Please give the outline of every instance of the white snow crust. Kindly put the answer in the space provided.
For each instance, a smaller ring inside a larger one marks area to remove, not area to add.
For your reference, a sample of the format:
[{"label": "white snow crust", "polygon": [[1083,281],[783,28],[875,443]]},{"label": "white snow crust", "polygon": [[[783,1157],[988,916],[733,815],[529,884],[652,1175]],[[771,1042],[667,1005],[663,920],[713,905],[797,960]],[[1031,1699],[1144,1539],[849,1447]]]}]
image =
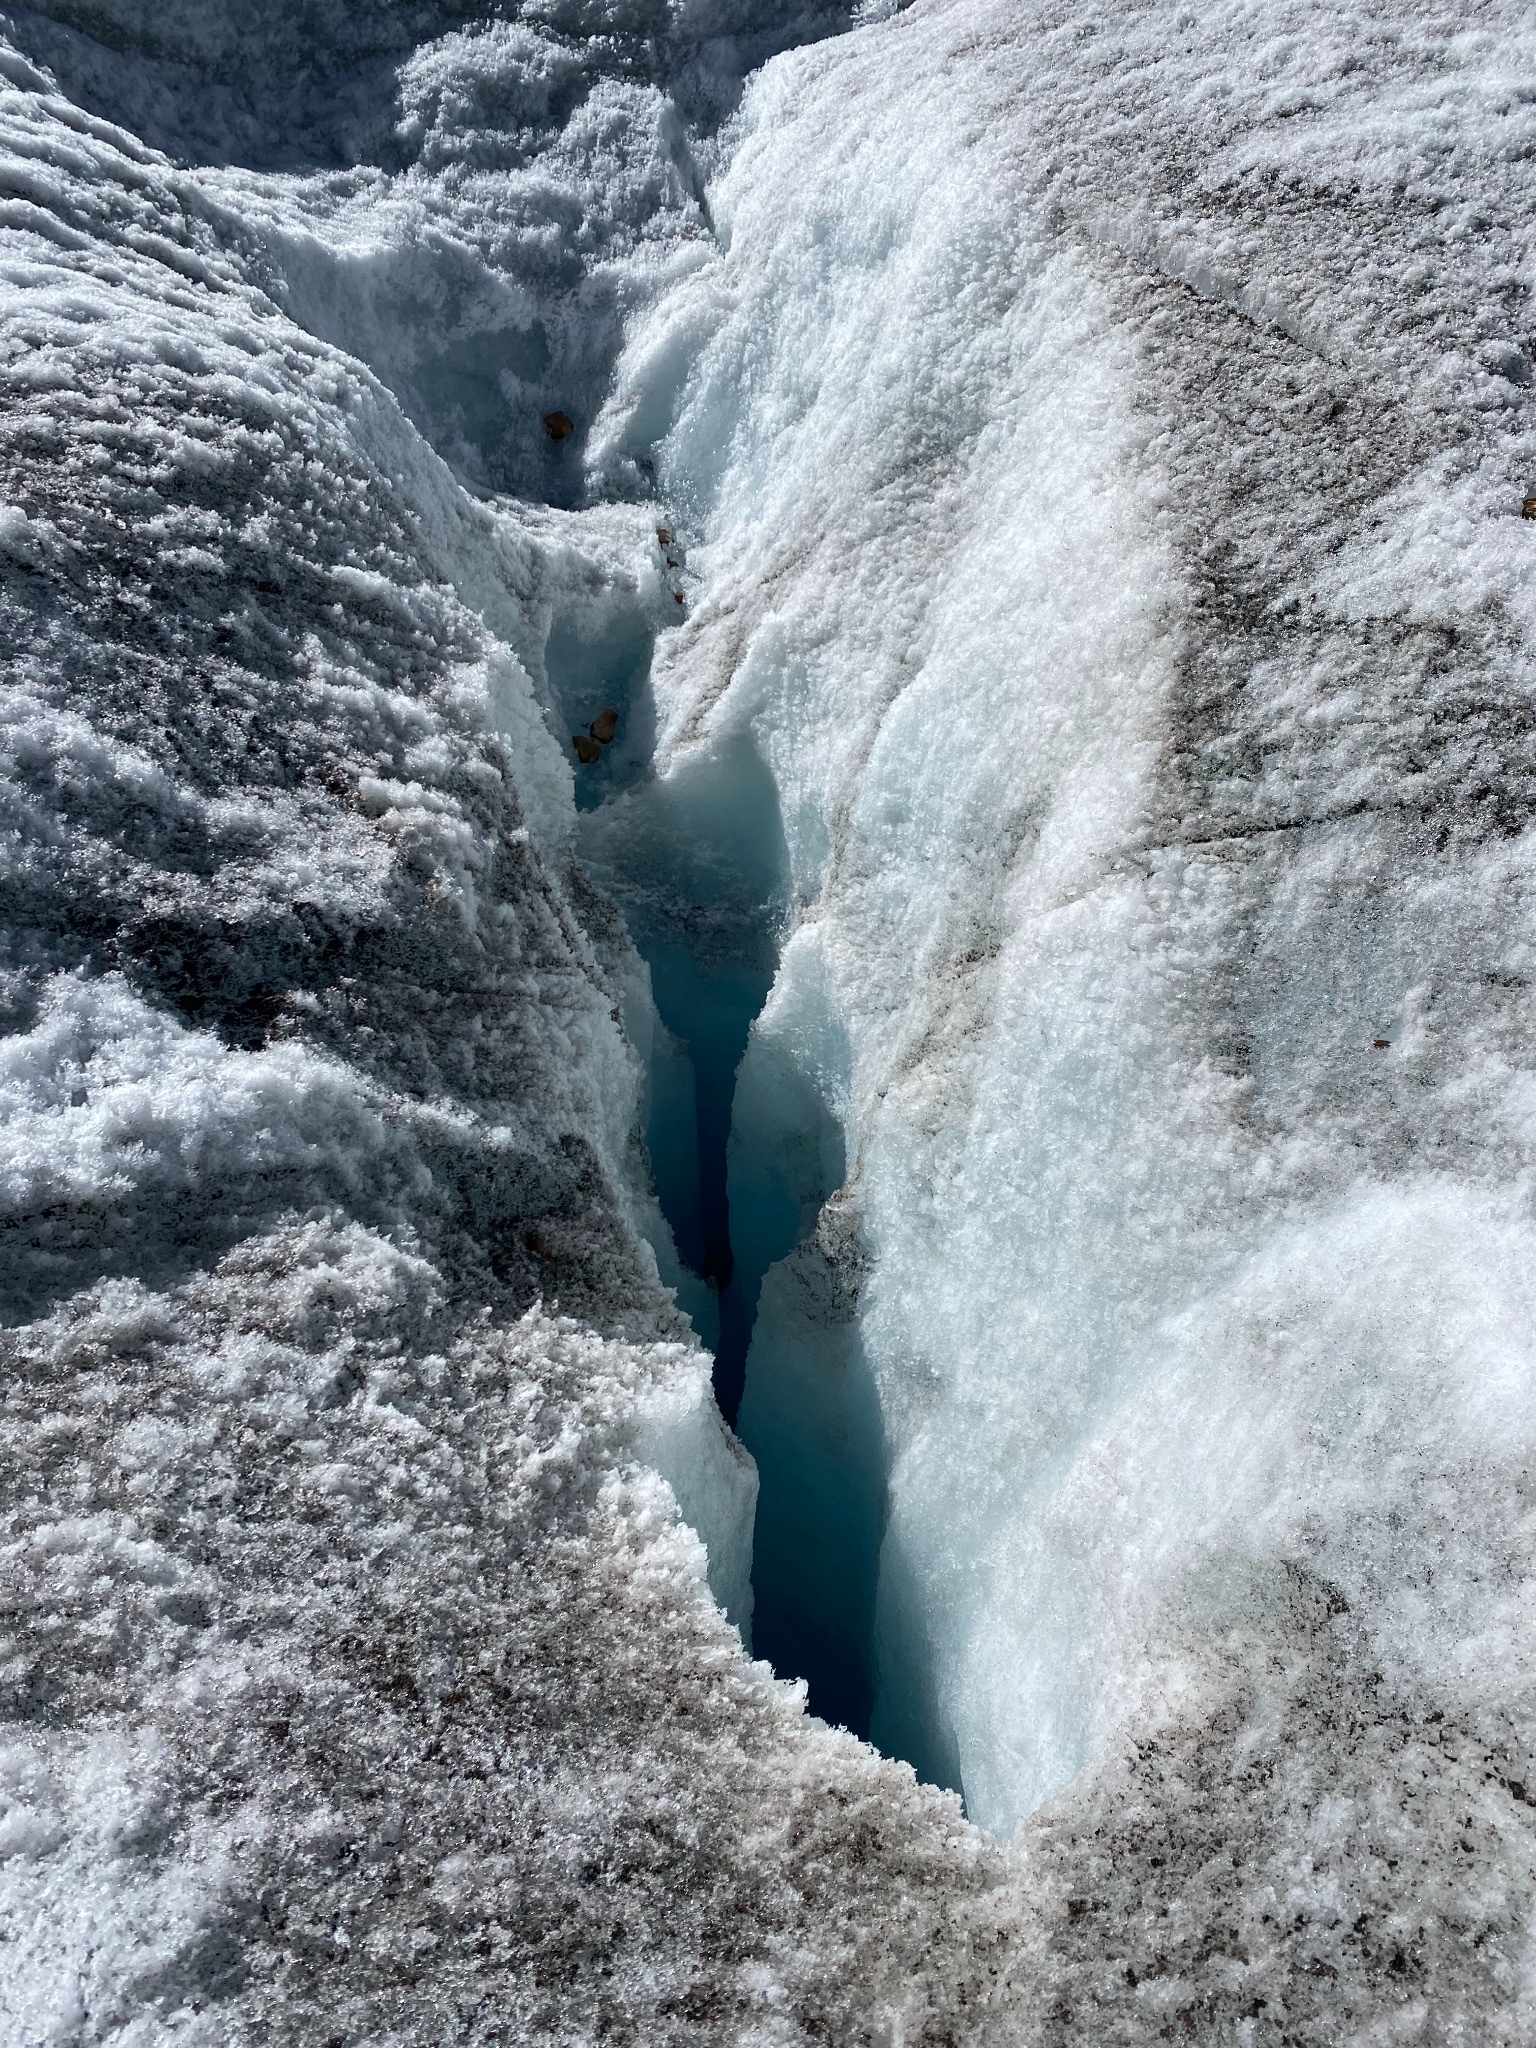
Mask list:
[{"label": "white snow crust", "polygon": [[[483,16],[439,3],[63,0],[0,17],[0,970],[5,1729],[0,1730],[0,2040],[20,2048],[105,2042],[1386,2043],[1536,2041],[1531,982],[1532,274],[1536,34],[1512,4],[947,0],[845,13],[570,0]],[[746,1033],[729,1138],[735,1291],[703,1288],[661,1214],[704,1213],[688,1058],[658,1012],[665,996]],[[756,1307],[738,1444],[719,1419],[701,1346]],[[743,1642],[833,1675],[877,1748],[822,1724]],[[578,783],[567,739],[612,700],[625,721],[602,767]]]}]

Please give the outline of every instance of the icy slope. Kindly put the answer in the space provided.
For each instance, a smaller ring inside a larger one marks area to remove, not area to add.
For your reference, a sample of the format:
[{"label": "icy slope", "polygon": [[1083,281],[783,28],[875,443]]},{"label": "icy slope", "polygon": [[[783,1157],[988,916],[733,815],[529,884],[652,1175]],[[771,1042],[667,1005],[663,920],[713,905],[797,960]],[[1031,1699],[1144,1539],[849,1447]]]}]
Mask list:
[{"label": "icy slope", "polygon": [[864,1684],[874,1738],[964,1787],[971,1814],[1001,1833],[1102,1759],[1050,1828],[1021,1838],[1048,1865],[1082,1827],[1116,1839],[1082,1879],[1067,1946],[1106,1987],[1190,1973],[1152,1996],[1229,2026],[1275,2002],[1275,1932],[1315,1959],[1322,1988],[1285,2009],[1363,2021],[1378,2001],[1520,1999],[1531,1888],[1531,1270],[1532,581],[1529,252],[1536,42],[1517,8],[1012,8],[956,1],[778,60],[752,88],[737,153],[709,198],[724,250],[637,328],[594,450],[600,475],[649,461],[688,519],[699,595],[655,678],[665,773],[747,746],[771,771],[784,838],[786,943],[737,1086],[732,1207],[758,1222],[761,1293],[740,1425],[759,1462],[758,1645],[832,1695]]},{"label": "icy slope", "polygon": [[5,648],[0,1188],[6,1385],[0,1455],[4,1595],[0,2039],[13,2042],[819,2039],[926,2027],[939,2040],[984,1996],[1010,1898],[1003,1860],[911,1774],[806,1719],[797,1694],[748,1662],[708,1587],[743,1621],[754,1475],[721,1428],[700,1352],[660,1284],[652,1240],[671,1256],[638,1143],[642,1064],[619,1019],[652,1020],[646,976],[618,921],[572,865],[572,777],[543,655],[556,622],[665,616],[653,518],[494,508],[469,496],[367,368],[296,325],[269,296],[270,252],[216,190],[65,99],[5,49],[0,286],[4,382],[0,592]]}]

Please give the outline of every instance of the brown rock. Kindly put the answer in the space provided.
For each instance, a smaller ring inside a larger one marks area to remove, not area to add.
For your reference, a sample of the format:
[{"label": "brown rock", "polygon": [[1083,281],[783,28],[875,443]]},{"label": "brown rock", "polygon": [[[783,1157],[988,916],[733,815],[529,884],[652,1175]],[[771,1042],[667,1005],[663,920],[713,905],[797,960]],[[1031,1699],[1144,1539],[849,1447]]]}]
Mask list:
[{"label": "brown rock", "polygon": [[572,734],[572,743],[579,761],[586,766],[599,761],[603,750],[601,742],[585,734]]},{"label": "brown rock", "polygon": [[610,706],[602,710],[589,726],[589,731],[592,738],[601,744],[606,744],[614,738],[617,729],[618,717],[617,711]]},{"label": "brown rock", "polygon": [[1536,519],[1536,496],[1528,496],[1523,499],[1522,510],[1522,516],[1527,519]]},{"label": "brown rock", "polygon": [[674,602],[680,605],[684,604],[685,600],[684,594],[680,592],[673,592]]},{"label": "brown rock", "polygon": [[663,549],[667,549],[673,546],[675,541],[675,535],[671,529],[660,527],[655,530],[658,542]]},{"label": "brown rock", "polygon": [[570,436],[574,431],[574,422],[562,411],[557,410],[543,416],[543,425],[548,436],[555,441],[560,441]]}]

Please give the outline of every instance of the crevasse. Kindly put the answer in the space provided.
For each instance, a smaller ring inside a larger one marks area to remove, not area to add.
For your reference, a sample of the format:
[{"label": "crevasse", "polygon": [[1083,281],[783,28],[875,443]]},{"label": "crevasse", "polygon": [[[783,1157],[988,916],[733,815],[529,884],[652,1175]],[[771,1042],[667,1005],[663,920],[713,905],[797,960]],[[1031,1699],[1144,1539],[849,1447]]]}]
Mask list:
[{"label": "crevasse", "polygon": [[[867,1735],[872,1703],[873,1599],[885,1504],[878,1413],[849,1312],[858,1253],[853,1234],[835,1252],[835,1213],[823,1208],[846,1177],[838,1079],[798,1037],[819,1027],[812,1013],[790,1021],[782,994],[764,1014],[790,912],[786,842],[776,788],[749,729],[728,727],[659,775],[649,759],[656,723],[647,638],[638,626],[555,624],[546,647],[547,680],[566,723],[579,734],[609,709],[618,725],[601,758],[578,769],[579,850],[586,869],[623,909],[630,934],[648,965],[657,1018],[631,1017],[630,1032],[647,1050],[646,1140],[661,1204],[680,1262],[666,1271],[714,1356],[717,1399],[755,1456],[763,1482],[753,1558],[753,1648],[782,1674],[805,1679],[813,1711]],[[666,528],[663,550],[682,589],[683,545]]]},{"label": "crevasse", "polygon": [[[975,1146],[1009,1144],[1021,1092],[985,1085],[1004,952],[1028,895],[1090,893],[1130,803],[1162,680],[1154,616],[1161,566],[1135,534],[1119,367],[1083,274],[1040,253],[946,158],[941,136],[920,153],[875,110],[855,183],[784,195],[785,164],[808,141],[767,81],[716,206],[728,253],[665,301],[624,360],[599,460],[654,462],[664,489],[696,518],[702,594],[693,620],[668,638],[654,681],[661,785],[748,739],[771,772],[784,848],[785,947],[739,1071],[729,1157],[733,1236],[747,1296],[759,1293],[738,1426],[761,1474],[754,1561],[756,1647],[810,1682],[812,1704],[971,1798],[981,1759],[965,1757],[955,1691],[969,1681],[967,1638],[996,1628],[985,1571],[1024,1438],[1040,1426],[1000,1384],[990,1399],[966,1382],[1008,1366],[1039,1300],[1009,1298],[1006,1263],[1021,1234],[1047,1257],[1052,1232],[1015,1160],[978,1187]],[[1074,1277],[1056,1313],[1090,1340],[1106,1315],[1081,1316],[1097,1275]],[[1089,1384],[1041,1394],[1078,1404],[1112,1369],[1090,1352]],[[653,450],[657,379],[672,380],[666,433]],[[1068,1705],[1045,1721],[1070,1748],[1077,1717]],[[687,376],[676,374],[679,335],[693,348]]]},{"label": "crevasse", "polygon": [[[1087,142],[1101,87],[1060,101],[1003,8],[923,11],[775,63],[755,83],[710,206],[721,248],[635,322],[590,453],[596,474],[650,478],[691,529],[697,594],[652,671],[661,785],[748,739],[770,775],[784,847],[784,946],[739,1073],[728,1181],[761,1284],[739,1422],[762,1473],[755,1570],[765,1644],[793,1605],[799,1657],[877,1742],[964,1791],[969,1813],[1004,1835],[1094,1758],[1128,1717],[1262,1688],[1295,1573],[1338,1590],[1362,1644],[1341,1685],[1367,1691],[1374,1657],[1410,1689],[1454,1688],[1460,1586],[1494,1582],[1479,1473],[1503,1459],[1477,1360],[1523,1352],[1518,1057],[1495,997],[1528,875],[1479,721],[1513,732],[1497,629],[1456,593],[1468,545],[1503,562],[1521,470],[1502,426],[1515,402],[1465,376],[1488,451],[1447,466],[1429,411],[1411,458],[1353,383],[1352,350],[1430,377],[1403,295],[1370,284],[1365,252],[1409,275],[1382,161],[1367,203],[1342,122],[1300,149],[1251,80],[1130,26],[1105,105],[1135,128],[1146,63],[1224,111],[1200,146],[1251,120],[1255,139],[1191,198],[1175,151],[1162,191],[1130,194],[1121,144]],[[1399,1576],[1441,1543],[1439,1499],[1460,1501],[1457,1558],[1408,1600]],[[1294,216],[1267,208],[1271,182],[1320,195]],[[1347,219],[1324,261],[1315,222]],[[1476,1626],[1499,1636],[1495,1593]]]},{"label": "crevasse", "polygon": [[[581,849],[650,960],[649,990],[615,970],[647,1079],[649,1151],[670,1230],[651,1220],[658,1262],[716,1351],[721,1396],[759,1456],[758,1641],[829,1711],[965,1791],[969,1811],[1004,1833],[1093,1758],[1127,1718],[1216,1693],[1267,1651],[1232,1648],[1233,1611],[1289,1613],[1289,1572],[1333,1589],[1362,1631],[1349,1686],[1386,1664],[1407,1688],[1448,1688],[1466,1631],[1497,1641],[1494,1607],[1461,1624],[1455,1585],[1496,1583],[1489,1551],[1531,1422],[1514,1393],[1495,1427],[1479,1359],[1522,1355],[1524,940],[1528,875],[1516,435],[1526,362],[1509,229],[1490,216],[1430,251],[1399,172],[1440,134],[1384,48],[1312,18],[1294,47],[1171,31],[1156,9],[1074,31],[975,0],[919,9],[769,64],[725,140],[694,159],[658,81],[674,60],[702,92],[712,44],[619,82],[524,28],[454,29],[398,67],[367,172],[275,179],[227,165],[201,174],[298,320],[368,360],[463,479],[587,512],[515,511],[541,538],[509,589],[476,568],[461,590],[546,684],[554,754],[518,730],[531,814],[568,833],[569,734],[611,707],[619,731],[577,781]],[[1471,109],[1504,76],[1500,43],[1434,46],[1467,162],[1487,160]],[[587,560],[618,498],[685,541],[615,575]],[[1393,1588],[1438,1549],[1432,1500],[1454,1500],[1459,1546],[1416,1605]],[[1387,426],[1363,362],[1418,396]],[[569,247],[549,172],[583,195]],[[616,1041],[604,1051],[625,1105],[633,1072]],[[1366,165],[1349,139],[1361,124],[1387,138]],[[539,425],[550,403],[576,420],[558,444]]]},{"label": "crevasse", "polygon": [[[317,101],[315,129],[293,139],[304,174],[274,181],[265,170],[272,137],[195,135],[196,150],[235,157],[204,172],[254,239],[275,300],[306,329],[369,365],[434,449],[484,498],[515,491],[520,521],[544,522],[549,551],[530,610],[545,630],[533,641],[493,575],[463,562],[464,585],[542,685],[548,731],[574,771],[578,858],[622,913],[649,970],[649,989],[625,986],[624,1024],[645,1068],[644,1134],[666,1228],[637,1200],[663,1275],[713,1353],[721,1411],[737,1421],[758,1297],[771,1268],[813,1235],[822,1203],[844,1180],[841,1119],[826,1087],[758,1054],[747,1062],[735,1126],[736,1079],[794,913],[788,847],[774,772],[746,723],[718,732],[683,758],[660,760],[652,651],[699,589],[679,536],[657,546],[636,574],[633,519],[605,547],[588,513],[557,513],[594,497],[652,498],[656,485],[644,453],[615,470],[586,446],[627,316],[710,250],[690,147],[715,127],[737,89],[730,71],[749,51],[718,46],[697,76],[687,48],[670,53],[684,123],[655,84],[598,85],[572,47],[527,28],[490,23],[451,32],[401,62],[392,133],[373,114],[351,139],[325,124],[351,118]],[[816,1709],[864,1734],[869,1726],[872,1593],[883,1502],[875,1435],[866,1429],[851,1460],[829,1455],[812,1400],[805,1419],[764,1410],[762,1372],[745,1420],[770,1468],[826,1505],[832,1520],[796,1513],[822,1564],[808,1575],[778,1512],[765,1518],[758,1543],[756,1647],[786,1674],[807,1677]],[[505,689],[491,706],[515,750],[536,834],[557,861],[566,833],[563,781]],[[550,164],[584,193],[589,247],[579,266],[549,248]],[[689,1515],[735,1556],[737,1489],[686,1481],[657,1453]],[[591,118],[600,100],[631,134],[623,167],[609,161]],[[314,171],[361,146],[399,164],[393,176]],[[606,709],[617,723],[597,762],[575,763],[568,747]],[[539,417],[557,403],[576,419],[568,440],[550,438]],[[762,31],[780,41],[839,25],[820,17]],[[663,370],[652,408],[665,426],[670,395]],[[717,1561],[716,1584],[737,1587],[737,1564]],[[747,1622],[739,1590],[725,1604]]]},{"label": "crevasse", "polygon": [[[476,23],[452,0],[43,0],[0,23],[3,783],[0,1135],[8,1691],[0,2003],[16,2038],[657,2040],[1526,2039],[1531,2032],[1536,833],[1529,231],[1536,167],[1530,9],[1360,0],[863,3],[852,33],[744,71],[847,20],[734,0],[542,0]],[[953,1786],[958,1802],[800,1711],[705,1597],[747,1625],[754,1469],[728,1437],[667,1286],[714,1345],[721,1397],[758,1455],[757,1641],[821,1708]]]}]

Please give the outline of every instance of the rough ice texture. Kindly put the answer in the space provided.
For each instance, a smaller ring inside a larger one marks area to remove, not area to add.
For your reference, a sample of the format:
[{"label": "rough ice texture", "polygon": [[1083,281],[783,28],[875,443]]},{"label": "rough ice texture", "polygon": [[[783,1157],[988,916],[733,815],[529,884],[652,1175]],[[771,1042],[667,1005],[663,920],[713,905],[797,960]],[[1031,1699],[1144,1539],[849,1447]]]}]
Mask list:
[{"label": "rough ice texture", "polygon": [[753,1477],[714,1416],[708,1365],[660,1284],[650,1239],[666,1246],[635,1129],[643,1075],[618,1017],[646,1014],[646,979],[619,922],[571,865],[572,779],[542,664],[551,621],[616,603],[643,619],[664,604],[649,514],[522,515],[471,498],[373,375],[278,309],[258,239],[218,193],[72,104],[7,52],[0,311],[3,318],[4,956],[0,1171],[5,1336],[0,2038],[17,2047],[81,2042],[804,2039],[922,2024],[953,2040],[956,2006],[983,1995],[1009,1873],[948,1799],[804,1715],[799,1694],[749,1662],[705,1585],[742,1611]]},{"label": "rough ice texture", "polygon": [[[971,1816],[1017,1843],[1032,1896],[1058,1902],[1031,2026],[1086,2039],[1527,2039],[1532,2031],[1532,1312],[1532,595],[1531,276],[1536,40],[1516,7],[1031,7],[952,0],[778,60],[753,86],[711,206],[723,249],[635,327],[591,451],[598,476],[649,462],[683,517],[698,593],[655,676],[663,772],[748,739],[774,776],[790,877],[782,963],[741,1074],[755,1129],[732,1159],[732,1193],[753,1201],[775,1151],[789,1211],[819,1112],[842,1123],[848,1171],[836,1201],[765,1283],[740,1423],[760,1462],[759,1554],[788,1559],[832,1625],[864,1629],[876,1737],[964,1787]],[[848,1504],[877,1469],[885,1502],[851,1530]],[[846,1473],[842,1499],[802,1486],[814,1458]]]},{"label": "rough ice texture", "polygon": [[802,1717],[794,1695],[748,1664],[704,1594],[702,1559],[659,1482],[623,1457],[635,1410],[678,1374],[677,1351],[608,1344],[569,1320],[454,1316],[430,1265],[352,1223],[275,1228],[174,1291],[106,1282],[15,1342],[20,1391],[10,1399],[8,1586],[27,1623],[7,1657],[13,1716],[3,1756],[6,2041],[623,2040],[856,2038],[882,2010],[950,2009],[957,1952],[982,1982],[1003,1870],[954,1813],[900,1770]]},{"label": "rough ice texture", "polygon": [[[157,8],[110,0],[16,16],[3,100],[3,749],[6,1741],[0,1871],[6,2041],[1120,2042],[1529,2041],[1532,1972],[1530,938],[1529,222],[1536,127],[1531,34],[1516,8],[925,4],[771,63],[720,140],[742,62],[807,23],[551,9],[494,25],[439,7]],[[654,634],[662,781],[758,753],[784,830],[784,957],[747,1061],[734,1185],[777,1183],[805,1241],[768,1274],[742,1426],[759,1431],[769,1529],[785,1498],[770,1454],[795,1374],[836,1373],[807,1462],[852,1443],[865,1510],[837,1595],[867,1633],[878,1737],[964,1785],[972,1814],[802,1711],[741,1649],[705,1588],[740,1606],[744,1478],[657,1267],[669,1254],[635,1136],[650,997],[621,923],[581,877],[550,629],[597,635],[612,616]],[[517,509],[659,488],[699,578],[678,629],[646,511]],[[848,1172],[817,1218],[810,1157]]]}]

